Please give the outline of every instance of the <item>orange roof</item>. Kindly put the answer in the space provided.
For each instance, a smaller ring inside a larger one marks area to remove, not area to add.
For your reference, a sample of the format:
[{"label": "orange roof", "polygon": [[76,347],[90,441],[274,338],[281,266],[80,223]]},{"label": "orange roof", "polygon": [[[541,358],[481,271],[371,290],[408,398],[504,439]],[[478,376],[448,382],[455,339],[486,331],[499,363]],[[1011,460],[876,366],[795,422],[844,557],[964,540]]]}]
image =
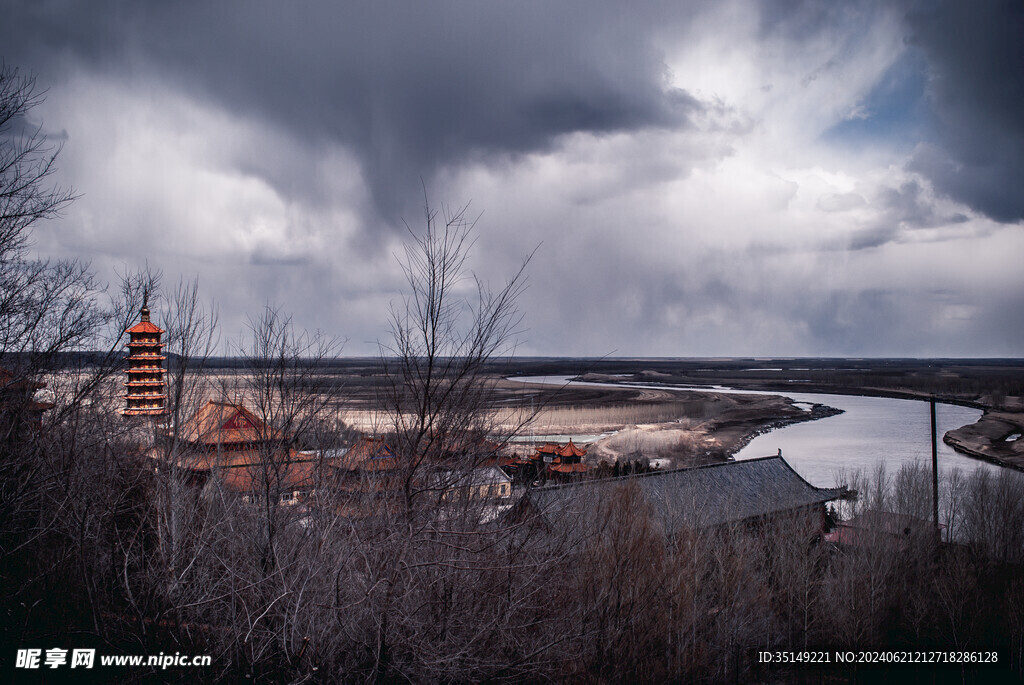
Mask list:
[{"label": "orange roof", "polygon": [[138,415],[162,415],[166,413],[166,408],[162,407],[158,407],[154,408],[126,408],[121,410],[120,413],[127,416]]},{"label": "orange roof", "polygon": [[556,463],[562,458],[575,457],[580,458],[586,455],[586,450],[574,444],[571,440],[564,446],[549,442],[538,448],[531,459],[536,460],[549,455],[553,457]]},{"label": "orange roof", "polygon": [[[183,450],[176,455],[175,460],[178,466],[191,471],[206,471],[216,466],[225,469],[245,467],[257,467],[268,458],[268,453],[259,449],[250,449],[233,450],[218,454],[213,454],[204,450]],[[287,451],[287,457],[284,449],[275,449],[269,454],[269,458],[282,465],[290,466],[301,463],[316,463],[318,459],[307,454],[291,449]],[[155,456],[159,458],[163,455],[156,451]]]},{"label": "orange roof", "polygon": [[586,450],[580,448],[573,443],[571,438],[567,445],[558,449],[555,454],[561,457],[581,457],[586,454]]},{"label": "orange roof", "polygon": [[140,333],[162,333],[165,331],[150,322],[150,311],[148,307],[148,292],[140,310],[140,322],[134,326],[125,331],[131,334]]},{"label": "orange roof", "polygon": [[552,464],[548,466],[549,470],[560,473],[586,473],[589,469],[588,464],[578,463],[572,464]]},{"label": "orange roof", "polygon": [[365,437],[357,441],[342,458],[340,464],[342,468],[351,471],[359,470],[370,471],[388,470],[397,468],[398,464],[397,458],[389,446],[381,438]]},{"label": "orange roof", "polygon": [[182,426],[181,437],[191,443],[201,443],[211,447],[220,444],[253,443],[281,437],[279,432],[266,426],[260,419],[242,405],[211,400]]},{"label": "orange roof", "polygon": [[[315,463],[307,461],[280,464],[273,470],[272,483],[277,489],[285,491],[310,488],[314,483]],[[260,463],[250,463],[243,465],[222,468],[219,473],[226,487],[231,490],[238,492],[248,492],[262,488],[265,484],[266,474]]]},{"label": "orange roof", "polygon": [[149,321],[140,321],[138,324],[126,330],[127,333],[162,333],[166,331],[158,327]]}]

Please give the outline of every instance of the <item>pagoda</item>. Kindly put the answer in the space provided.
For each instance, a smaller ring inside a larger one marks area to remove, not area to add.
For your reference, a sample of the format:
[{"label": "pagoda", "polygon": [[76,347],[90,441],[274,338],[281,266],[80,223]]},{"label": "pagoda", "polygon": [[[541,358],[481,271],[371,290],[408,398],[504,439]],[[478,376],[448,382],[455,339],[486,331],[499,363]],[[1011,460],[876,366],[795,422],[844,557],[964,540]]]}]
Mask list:
[{"label": "pagoda", "polygon": [[542,481],[549,478],[566,481],[582,477],[590,471],[590,465],[582,461],[587,452],[586,448],[576,445],[571,438],[566,445],[548,442],[537,448],[532,455],[514,457],[505,460],[501,463],[517,473],[517,478],[521,481],[529,482],[535,479]]},{"label": "pagoda", "polygon": [[145,301],[140,312],[140,322],[126,331],[130,337],[127,346],[129,352],[126,387],[126,407],[120,412],[126,416],[158,416],[166,414],[167,389],[164,374],[162,349],[161,334],[165,331],[150,322],[150,309]]}]

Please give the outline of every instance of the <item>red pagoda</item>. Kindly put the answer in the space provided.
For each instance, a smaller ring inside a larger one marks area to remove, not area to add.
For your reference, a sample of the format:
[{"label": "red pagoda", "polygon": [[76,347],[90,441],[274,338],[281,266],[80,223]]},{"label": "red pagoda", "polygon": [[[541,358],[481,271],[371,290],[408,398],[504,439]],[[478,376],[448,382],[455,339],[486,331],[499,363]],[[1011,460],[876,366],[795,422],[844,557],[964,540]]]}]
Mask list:
[{"label": "red pagoda", "polygon": [[129,352],[126,387],[126,407],[120,412],[126,416],[158,416],[166,414],[167,410],[166,406],[167,394],[164,374],[162,349],[161,334],[165,331],[150,322],[150,310],[145,302],[140,312],[140,322],[126,331],[130,337],[127,347]]}]

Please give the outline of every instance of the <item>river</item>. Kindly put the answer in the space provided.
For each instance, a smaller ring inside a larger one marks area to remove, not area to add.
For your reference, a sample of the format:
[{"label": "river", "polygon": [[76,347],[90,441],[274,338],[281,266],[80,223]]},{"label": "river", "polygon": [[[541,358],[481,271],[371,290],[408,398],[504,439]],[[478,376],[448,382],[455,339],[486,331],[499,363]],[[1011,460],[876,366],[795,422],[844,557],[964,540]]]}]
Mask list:
[{"label": "river", "polygon": [[[821,487],[832,487],[841,473],[860,469],[872,471],[881,461],[892,474],[903,464],[922,463],[930,466],[931,447],[929,405],[924,401],[846,395],[781,392],[777,393],[755,392],[717,387],[687,388],[653,384],[625,384],[570,381],[568,376],[536,376],[532,377],[513,377],[508,380],[530,383],[544,383],[686,391],[699,390],[740,394],[778,394],[808,405],[818,403],[841,409],[844,413],[818,420],[790,425],[756,437],[734,456],[739,460],[774,455],[781,449],[786,461],[811,484]],[[1001,467],[957,453],[942,442],[944,432],[975,422],[982,414],[978,409],[939,403],[936,410],[938,430],[938,455],[940,472],[959,467],[967,474],[979,469],[990,469],[995,475]]]}]

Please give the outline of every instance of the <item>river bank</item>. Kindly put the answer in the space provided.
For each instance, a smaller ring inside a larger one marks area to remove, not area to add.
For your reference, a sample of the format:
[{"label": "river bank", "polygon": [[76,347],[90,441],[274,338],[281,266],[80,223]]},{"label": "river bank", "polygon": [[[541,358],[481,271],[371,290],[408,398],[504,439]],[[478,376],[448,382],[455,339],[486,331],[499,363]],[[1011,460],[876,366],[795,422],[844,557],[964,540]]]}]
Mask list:
[{"label": "river bank", "polygon": [[[1024,471],[1024,422],[1024,412],[1021,397],[1003,397],[1004,407],[998,412],[984,402],[953,395],[936,395],[914,390],[894,390],[890,388],[867,386],[834,388],[798,380],[781,383],[777,381],[772,383],[746,382],[737,384],[730,391],[780,393],[788,396],[827,395],[851,397],[908,400],[925,403],[933,399],[942,404],[984,410],[985,414],[975,423],[964,424],[941,433],[945,444],[962,455],[998,466]],[[629,384],[638,382],[666,388],[676,386],[677,380],[664,373],[645,371],[631,376],[589,373],[574,379],[591,383]],[[746,438],[732,454],[738,453],[750,442],[760,436],[788,424],[784,421],[774,425],[769,424]],[[822,418],[835,414],[826,412],[814,418]],[[687,382],[686,387],[692,388],[701,386]]]},{"label": "river bank", "polygon": [[946,433],[943,439],[946,444],[962,454],[994,463],[998,465],[1024,471],[1024,417],[1024,413],[987,410],[977,422]]},{"label": "river bank", "polygon": [[599,387],[565,383],[565,378],[535,378],[505,381],[520,389],[524,381],[544,398],[545,393],[557,392],[557,406],[547,406],[536,413],[529,430],[539,435],[609,434],[588,444],[588,461],[593,463],[655,458],[672,468],[726,461],[758,436],[782,427],[835,415],[842,411],[820,404],[808,406],[774,393],[741,394],[679,388],[639,388],[610,384]]}]

